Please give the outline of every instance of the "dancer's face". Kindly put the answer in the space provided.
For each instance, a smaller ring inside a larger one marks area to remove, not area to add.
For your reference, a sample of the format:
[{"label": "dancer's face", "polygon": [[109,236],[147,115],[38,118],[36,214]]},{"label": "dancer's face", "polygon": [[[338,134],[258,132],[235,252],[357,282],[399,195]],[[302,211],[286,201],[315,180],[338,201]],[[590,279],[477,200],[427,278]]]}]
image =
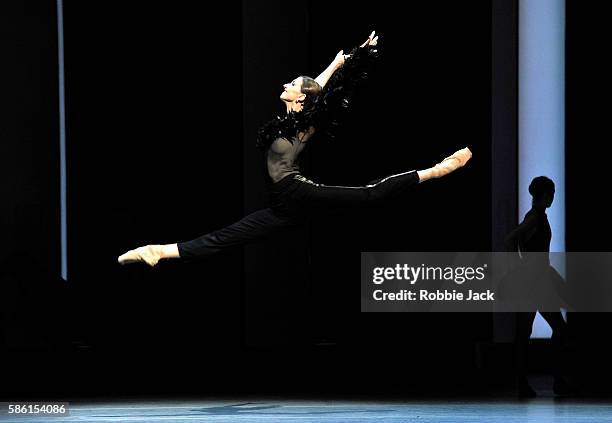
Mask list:
[{"label": "dancer's face", "polygon": [[553,190],[545,195],[545,206],[548,207],[546,208],[551,207],[552,203],[553,203],[554,197],[555,192]]},{"label": "dancer's face", "polygon": [[542,194],[534,199],[534,203],[532,204],[538,208],[543,209],[551,207],[552,203],[553,203],[555,191],[551,191]]},{"label": "dancer's face", "polygon": [[302,77],[298,77],[290,82],[283,85],[283,91],[280,96],[280,100],[287,102],[303,101],[307,95],[301,92],[302,82],[303,82]]}]

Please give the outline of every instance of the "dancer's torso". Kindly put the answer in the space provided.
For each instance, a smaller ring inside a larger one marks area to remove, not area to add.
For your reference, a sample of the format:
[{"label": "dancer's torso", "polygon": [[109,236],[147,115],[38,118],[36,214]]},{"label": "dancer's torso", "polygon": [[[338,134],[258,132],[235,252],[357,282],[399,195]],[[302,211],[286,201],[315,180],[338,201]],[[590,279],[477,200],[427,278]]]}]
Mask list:
[{"label": "dancer's torso", "polygon": [[270,146],[266,154],[267,170],[272,182],[278,182],[284,177],[290,174],[297,174],[300,172],[299,157],[301,153],[306,146],[308,141],[314,133],[314,130],[311,130],[307,133],[301,134],[293,138],[291,142],[285,138],[278,137]]},{"label": "dancer's torso", "polygon": [[525,216],[525,220],[531,217],[535,217],[537,220],[537,224],[533,232],[526,237],[525,238],[520,245],[521,251],[532,252],[550,252],[550,244],[552,236],[552,231],[545,212],[538,211],[532,208]]}]

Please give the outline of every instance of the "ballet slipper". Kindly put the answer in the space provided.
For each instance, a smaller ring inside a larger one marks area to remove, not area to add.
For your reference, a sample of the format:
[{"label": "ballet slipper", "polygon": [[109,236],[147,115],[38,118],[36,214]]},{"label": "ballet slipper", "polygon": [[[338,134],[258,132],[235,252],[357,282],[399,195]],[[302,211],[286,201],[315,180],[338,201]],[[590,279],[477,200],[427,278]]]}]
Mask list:
[{"label": "ballet slipper", "polygon": [[118,257],[118,263],[123,265],[137,262],[142,261],[146,262],[151,267],[155,266],[161,258],[161,251],[157,246],[151,245],[140,247],[129,251],[125,253]]},{"label": "ballet slipper", "polygon": [[457,151],[450,156],[443,159],[440,163],[436,164],[434,168],[436,172],[436,177],[441,177],[446,175],[454,171],[463,166],[471,159],[472,155],[471,151],[467,147]]}]

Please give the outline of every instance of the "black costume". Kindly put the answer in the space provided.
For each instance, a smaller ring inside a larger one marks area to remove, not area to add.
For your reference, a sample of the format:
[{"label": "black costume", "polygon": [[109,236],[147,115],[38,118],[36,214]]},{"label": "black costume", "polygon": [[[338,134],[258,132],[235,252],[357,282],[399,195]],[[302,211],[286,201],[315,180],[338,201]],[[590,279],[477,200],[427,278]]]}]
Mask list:
[{"label": "black costume", "polygon": [[179,257],[188,259],[213,254],[234,246],[240,245],[260,239],[286,228],[302,224],[311,216],[377,202],[395,195],[401,195],[419,182],[418,173],[414,171],[389,176],[369,185],[355,187],[333,186],[318,184],[301,175],[298,159],[314,131],[325,133],[330,136],[344,113],[348,109],[351,93],[360,81],[367,77],[368,70],[379,52],[372,46],[354,48],[350,57],[341,68],[336,71],[318,96],[308,96],[302,111],[289,113],[285,116],[275,118],[260,129],[257,144],[265,152],[267,173],[270,178],[268,185],[270,196],[270,207],[250,214],[233,224],[190,241],[178,243]]}]

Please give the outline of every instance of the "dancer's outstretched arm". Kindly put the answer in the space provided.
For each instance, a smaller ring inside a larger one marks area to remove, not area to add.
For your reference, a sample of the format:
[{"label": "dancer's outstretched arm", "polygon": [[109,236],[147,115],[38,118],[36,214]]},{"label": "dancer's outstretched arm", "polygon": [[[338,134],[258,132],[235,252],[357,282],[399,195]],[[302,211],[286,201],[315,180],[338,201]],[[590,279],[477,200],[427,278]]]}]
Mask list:
[{"label": "dancer's outstretched arm", "polygon": [[[332,76],[339,68],[343,66],[345,59],[349,59],[350,55],[345,55],[343,50],[340,50],[334,59],[330,64],[320,75],[315,78],[315,81],[323,88],[327,83]],[[375,31],[373,31],[368,38],[360,47],[363,48],[367,46],[376,46],[379,38],[375,35]]]},{"label": "dancer's outstretched arm", "polygon": [[429,179],[439,178],[448,174],[463,166],[471,159],[472,155],[471,151],[466,147],[456,152],[452,155],[444,159],[433,167],[423,170],[417,171],[419,178],[419,182],[421,183]]},{"label": "dancer's outstretched arm", "polygon": [[333,74],[344,64],[345,56],[342,49],[341,51],[337,53],[336,57],[334,59],[329,65],[320,75],[315,78],[315,81],[323,88],[327,83]]}]

